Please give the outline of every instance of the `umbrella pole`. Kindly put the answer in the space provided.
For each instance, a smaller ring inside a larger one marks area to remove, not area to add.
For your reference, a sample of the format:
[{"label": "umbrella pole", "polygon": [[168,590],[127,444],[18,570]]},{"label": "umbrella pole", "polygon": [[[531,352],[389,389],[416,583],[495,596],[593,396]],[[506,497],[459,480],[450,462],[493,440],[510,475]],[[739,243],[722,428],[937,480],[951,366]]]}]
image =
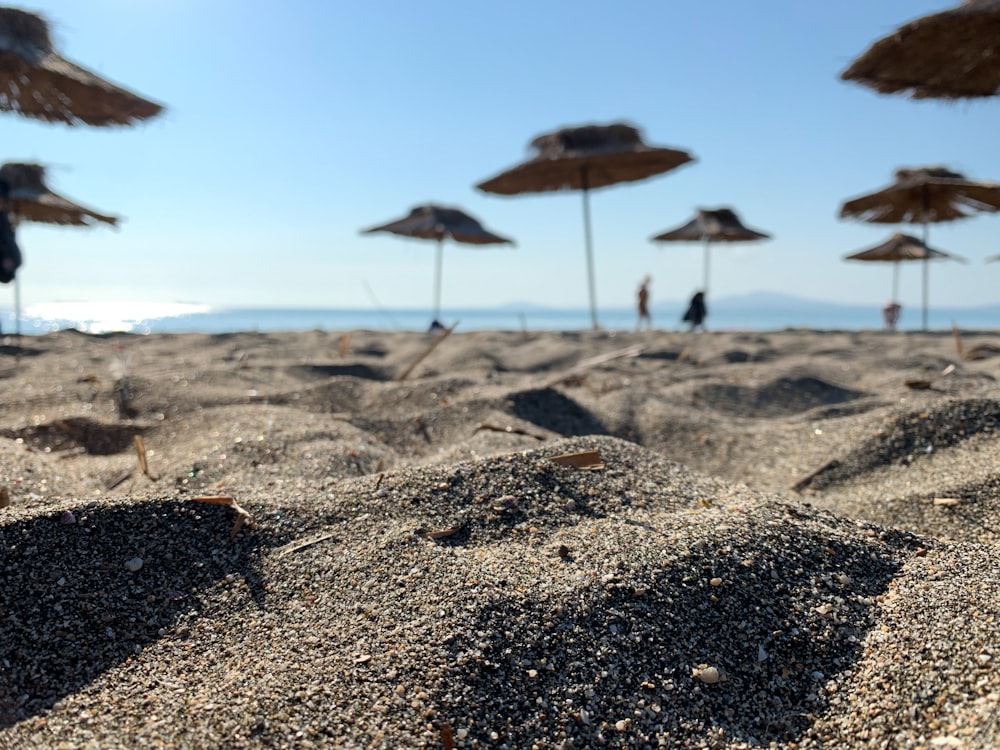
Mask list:
[{"label": "umbrella pole", "polygon": [[[929,264],[930,256],[929,252],[925,252],[925,256],[923,260],[923,290],[922,328],[925,333],[928,329],[928,315],[929,293]],[[926,250],[927,247],[928,226],[926,215],[923,224],[923,235],[922,239]]]},{"label": "umbrella pole", "polygon": [[439,238],[437,243],[435,267],[434,290],[433,313],[433,321],[440,321],[440,307],[441,287],[442,267],[443,245],[443,238]]},{"label": "umbrella pole", "polygon": [[587,177],[587,167],[583,166],[581,170],[581,176],[584,222],[586,257],[587,261],[589,297],[592,328],[598,331],[597,304],[596,299],[595,276],[589,204],[589,189]]},{"label": "umbrella pole", "polygon": [[15,275],[14,282],[15,317],[15,332],[18,339],[21,335],[21,309],[20,280],[19,275]]},{"label": "umbrella pole", "polygon": [[898,302],[898,285],[900,261],[893,261],[893,274],[891,302]]},{"label": "umbrella pole", "polygon": [[707,298],[708,293],[708,289],[710,266],[710,252],[711,242],[710,238],[706,235],[703,254],[703,282],[702,291]]}]

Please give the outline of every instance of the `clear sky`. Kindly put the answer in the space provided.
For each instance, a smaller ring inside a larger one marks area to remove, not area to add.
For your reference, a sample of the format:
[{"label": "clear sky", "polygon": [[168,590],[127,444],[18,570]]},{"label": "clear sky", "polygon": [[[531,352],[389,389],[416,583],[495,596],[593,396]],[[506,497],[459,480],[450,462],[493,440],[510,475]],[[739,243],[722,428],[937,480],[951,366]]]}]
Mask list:
[{"label": "clear sky", "polygon": [[[944,165],[975,179],[1000,181],[1000,100],[951,104],[881,96],[837,77],[871,42],[908,20],[949,6],[947,0],[804,0],[596,1],[347,0],[39,0],[27,8],[48,17],[63,56],[167,106],[165,114],[139,127],[103,129],[49,125],[3,113],[3,161],[37,161],[49,166],[49,187],[73,199],[125,219],[118,230],[20,227],[22,303],[100,300],[192,301],[221,306],[371,307],[430,306],[434,244],[387,235],[360,235],[358,230],[394,219],[426,201],[458,206],[518,243],[514,249],[445,245],[443,299],[445,308],[527,302],[564,307],[587,306],[580,193],[569,192],[503,197],[481,194],[473,185],[526,158],[531,138],[561,126],[626,121],[640,127],[647,143],[688,150],[698,161],[663,176],[593,192],[591,203],[600,307],[631,306],[640,277],[653,274],[653,301],[686,298],[701,284],[701,246],[651,243],[650,236],[686,222],[697,207],[733,206],[747,225],[774,234],[772,241],[718,248],[712,254],[712,296],[774,290],[819,299],[880,305],[890,294],[889,266],[843,262],[842,255],[875,245],[899,229],[919,234],[919,228],[839,221],[842,201],[887,185],[898,166]],[[1000,252],[1000,213],[930,228],[930,245],[969,257],[970,264],[938,263],[932,270],[932,305],[974,305],[1000,302],[1000,266],[983,260]],[[903,267],[900,298],[915,307],[920,302],[919,268]],[[10,287],[0,289],[0,305],[13,300]]]}]

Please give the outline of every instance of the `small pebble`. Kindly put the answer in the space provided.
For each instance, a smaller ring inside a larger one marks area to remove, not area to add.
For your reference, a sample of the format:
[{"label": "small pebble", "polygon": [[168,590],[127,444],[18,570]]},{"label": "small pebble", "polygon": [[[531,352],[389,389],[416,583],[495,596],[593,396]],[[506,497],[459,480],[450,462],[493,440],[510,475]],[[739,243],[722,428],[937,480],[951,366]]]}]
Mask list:
[{"label": "small pebble", "polygon": [[139,557],[133,557],[125,562],[125,568],[131,572],[136,572],[143,567],[143,560]]},{"label": "small pebble", "polygon": [[706,684],[715,684],[719,682],[720,678],[719,670],[714,667],[710,666],[700,670],[698,676],[701,681]]}]

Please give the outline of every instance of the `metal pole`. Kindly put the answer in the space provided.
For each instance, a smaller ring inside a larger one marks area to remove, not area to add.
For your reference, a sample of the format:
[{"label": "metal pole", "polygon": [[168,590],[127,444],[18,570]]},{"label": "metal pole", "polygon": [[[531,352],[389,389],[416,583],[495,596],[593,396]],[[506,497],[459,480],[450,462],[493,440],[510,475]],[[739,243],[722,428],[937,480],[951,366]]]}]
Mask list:
[{"label": "metal pole", "polygon": [[923,292],[922,329],[925,333],[928,329],[929,278],[929,266],[930,254],[927,246],[928,232],[929,196],[927,184],[922,185],[922,210],[921,217],[923,226],[922,239],[924,245],[925,255],[923,262]]},{"label": "metal pole", "polygon": [[18,338],[21,336],[21,305],[20,282],[20,276],[15,274],[14,283],[15,313],[15,332]]},{"label": "metal pole", "polygon": [[896,260],[893,264],[893,272],[892,291],[891,302],[898,302],[898,284],[900,261]]},{"label": "metal pole", "polygon": [[443,249],[443,238],[439,238],[437,243],[435,267],[434,290],[433,317],[433,321],[440,322],[440,305]]},{"label": "metal pole", "polygon": [[922,323],[922,328],[925,333],[928,329],[929,282],[929,266],[930,254],[927,246],[928,226],[926,216],[923,225],[923,241],[925,249],[925,256],[923,260],[923,300]]},{"label": "metal pole", "polygon": [[597,315],[597,307],[595,281],[595,275],[589,204],[589,192],[587,166],[582,166],[581,171],[581,179],[582,189],[586,255],[588,272],[588,279],[590,310],[593,330],[599,330],[599,325]]},{"label": "metal pole", "polygon": [[702,291],[707,298],[708,295],[709,274],[710,266],[710,257],[711,239],[706,235],[703,256],[704,266]]}]

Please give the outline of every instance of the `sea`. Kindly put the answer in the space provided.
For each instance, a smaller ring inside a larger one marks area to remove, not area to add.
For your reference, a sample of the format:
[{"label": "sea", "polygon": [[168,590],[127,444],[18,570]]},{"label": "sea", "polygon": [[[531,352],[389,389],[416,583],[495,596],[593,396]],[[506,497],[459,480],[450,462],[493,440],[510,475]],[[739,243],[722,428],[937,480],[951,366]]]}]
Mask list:
[{"label": "sea", "polygon": [[[335,332],[361,330],[390,331],[427,331],[432,317],[427,309],[381,309],[216,307],[192,302],[161,303],[139,302],[57,302],[28,305],[18,317],[13,309],[0,307],[0,330],[1,334],[42,335],[67,328],[93,334],[126,332],[134,334],[264,332],[323,330]],[[876,306],[838,304],[774,294],[758,294],[724,298],[709,304],[708,331],[774,331],[792,329],[843,330],[876,330],[882,328],[881,310]],[[588,308],[548,308],[526,303],[490,308],[444,309],[439,317],[445,326],[456,325],[456,331],[560,331],[591,330],[591,318]],[[929,330],[1000,330],[1000,305],[975,307],[932,307],[927,314]],[[635,330],[636,316],[634,308],[599,308],[598,321],[602,329],[612,331]],[[681,318],[685,305],[680,301],[652,307],[653,325],[658,330],[687,330]],[[898,330],[922,330],[923,324],[920,307],[904,308]]]}]

